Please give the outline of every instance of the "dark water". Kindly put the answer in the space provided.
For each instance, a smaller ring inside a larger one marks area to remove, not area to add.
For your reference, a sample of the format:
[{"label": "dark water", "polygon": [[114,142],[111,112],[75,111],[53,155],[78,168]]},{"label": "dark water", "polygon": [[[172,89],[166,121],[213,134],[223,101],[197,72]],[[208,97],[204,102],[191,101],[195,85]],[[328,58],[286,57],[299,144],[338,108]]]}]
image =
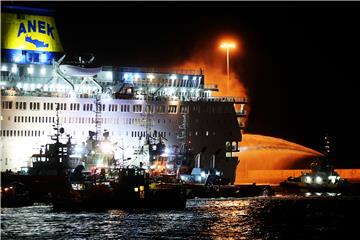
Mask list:
[{"label": "dark water", "polygon": [[360,239],[360,197],[327,197],[311,198],[291,196],[276,196],[239,199],[226,199],[188,200],[185,211],[149,211],[141,210],[130,212],[116,210],[100,213],[56,213],[52,211],[51,206],[41,205],[36,206],[1,210],[1,239],[306,239]]}]

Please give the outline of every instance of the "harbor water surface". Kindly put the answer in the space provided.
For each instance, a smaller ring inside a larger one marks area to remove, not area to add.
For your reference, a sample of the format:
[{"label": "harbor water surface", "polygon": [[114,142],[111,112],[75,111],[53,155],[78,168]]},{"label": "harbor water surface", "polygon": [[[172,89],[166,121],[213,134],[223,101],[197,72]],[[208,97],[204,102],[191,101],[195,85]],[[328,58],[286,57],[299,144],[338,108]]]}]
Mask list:
[{"label": "harbor water surface", "polygon": [[182,211],[167,211],[141,210],[131,211],[111,210],[106,212],[94,213],[81,212],[77,213],[53,212],[50,205],[37,205],[29,207],[1,209],[1,239],[359,239],[359,197],[318,197],[278,196],[272,197],[263,197],[236,199],[198,199],[188,200],[186,209]]}]

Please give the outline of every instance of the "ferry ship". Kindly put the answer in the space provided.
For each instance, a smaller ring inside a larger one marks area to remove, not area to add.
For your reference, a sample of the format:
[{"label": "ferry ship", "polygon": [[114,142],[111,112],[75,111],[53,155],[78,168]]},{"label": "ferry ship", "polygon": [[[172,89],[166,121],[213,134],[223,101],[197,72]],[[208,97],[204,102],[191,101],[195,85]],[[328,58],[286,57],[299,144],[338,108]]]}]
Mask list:
[{"label": "ferry ship", "polygon": [[[64,142],[70,135],[73,143],[85,144],[89,131],[94,131],[99,139],[106,130],[111,141],[117,143],[114,148],[115,158],[122,165],[149,165],[149,151],[143,148],[148,139],[161,142],[166,146],[164,154],[173,160],[175,166],[187,165],[192,168],[197,160],[203,168],[216,167],[233,182],[235,178],[235,169],[239,162],[237,155],[245,120],[247,99],[231,97],[213,97],[212,92],[218,90],[217,86],[205,84],[205,74],[202,69],[196,70],[163,69],[153,68],[135,68],[111,66],[89,67],[94,61],[94,56],[72,59],[64,52],[55,23],[52,10],[15,6],[1,6],[2,40],[1,53],[1,128],[0,132],[1,142],[1,171],[9,170],[16,171],[25,170],[32,165],[31,156],[45,144],[52,133],[56,118],[56,112],[58,108],[60,124],[65,130]],[[185,153],[191,153],[192,157],[178,158]]]}]

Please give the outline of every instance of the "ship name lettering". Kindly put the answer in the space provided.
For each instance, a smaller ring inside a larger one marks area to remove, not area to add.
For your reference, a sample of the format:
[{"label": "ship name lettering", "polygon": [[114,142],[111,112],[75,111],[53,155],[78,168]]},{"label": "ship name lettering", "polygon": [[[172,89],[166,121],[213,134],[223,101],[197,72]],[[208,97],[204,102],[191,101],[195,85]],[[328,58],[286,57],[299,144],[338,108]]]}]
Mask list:
[{"label": "ship name lettering", "polygon": [[43,21],[32,20],[28,20],[26,26],[24,22],[21,22],[19,26],[18,33],[17,37],[18,37],[23,33],[37,32],[43,34],[45,34],[49,36],[51,35],[52,39],[54,39],[54,35],[53,33],[54,27],[50,25],[50,24]]}]

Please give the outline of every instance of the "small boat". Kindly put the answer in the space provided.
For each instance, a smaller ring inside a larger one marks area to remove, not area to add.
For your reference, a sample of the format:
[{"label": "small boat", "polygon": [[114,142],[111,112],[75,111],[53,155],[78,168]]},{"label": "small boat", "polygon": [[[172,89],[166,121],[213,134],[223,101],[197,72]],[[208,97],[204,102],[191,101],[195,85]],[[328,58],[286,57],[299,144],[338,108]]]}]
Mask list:
[{"label": "small boat", "polygon": [[30,196],[28,188],[23,184],[20,182],[15,182],[2,186],[1,187],[0,193],[1,197],[1,207],[17,207],[30,206],[34,203]]},{"label": "small boat", "polygon": [[330,162],[329,154],[330,150],[328,137],[326,135],[325,140],[326,142],[324,156],[319,158],[315,158],[310,165],[310,172],[303,172],[300,176],[296,177],[290,177],[286,180],[280,183],[280,186],[284,188],[286,191],[291,192],[307,193],[307,195],[311,195],[311,193],[317,193],[316,195],[320,196],[323,193],[335,193],[329,195],[338,195],[342,193],[350,193],[352,184],[345,179],[342,179],[339,174],[335,171],[333,166]]}]

